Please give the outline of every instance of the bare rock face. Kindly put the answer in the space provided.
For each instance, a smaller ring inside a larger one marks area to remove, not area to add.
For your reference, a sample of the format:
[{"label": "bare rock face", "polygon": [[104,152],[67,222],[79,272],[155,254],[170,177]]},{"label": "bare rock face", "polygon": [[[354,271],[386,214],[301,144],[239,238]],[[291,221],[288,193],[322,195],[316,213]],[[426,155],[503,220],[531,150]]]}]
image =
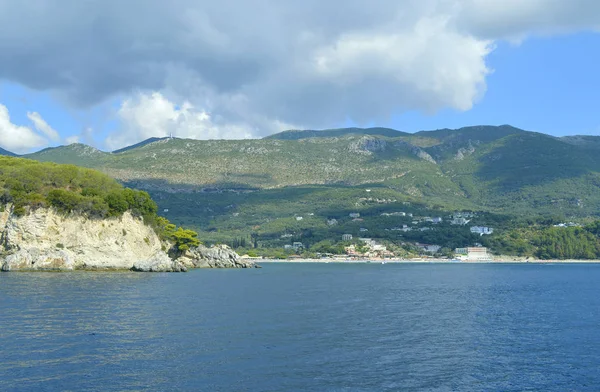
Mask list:
[{"label": "bare rock face", "polygon": [[39,209],[22,216],[13,215],[10,204],[0,214],[0,268],[4,271],[29,270],[127,270],[132,269],[135,263],[150,260],[161,251],[161,242],[153,229],[145,225],[141,218],[137,218],[128,213],[119,218],[95,220],[80,216],[67,216],[59,214],[51,209]]},{"label": "bare rock face", "polygon": [[41,251],[37,249],[30,249],[26,250],[20,250],[6,257],[1,267],[2,271],[66,271],[75,270],[75,265],[73,256],[70,252],[62,250],[53,250]]},{"label": "bare rock face", "polygon": [[202,245],[196,248],[193,248],[186,252],[175,261],[179,262],[189,268],[255,268],[257,267],[255,263],[251,261],[240,259],[239,255],[226,245],[216,245],[209,248]]},{"label": "bare rock face", "polygon": [[425,151],[419,147],[404,141],[398,141],[394,143],[395,146],[401,148],[406,148],[410,149],[411,153],[421,159],[429,162],[434,164],[438,164],[437,163],[430,154]]},{"label": "bare rock face", "polygon": [[387,146],[387,142],[385,140],[377,138],[365,136],[361,138],[357,141],[351,143],[348,147],[349,152],[359,154],[366,155],[370,155],[374,152],[380,152],[385,150]]},{"label": "bare rock face", "polygon": [[132,268],[133,271],[144,272],[186,272],[187,270],[186,266],[177,261],[173,261],[165,252],[159,252],[149,259],[135,262]]}]

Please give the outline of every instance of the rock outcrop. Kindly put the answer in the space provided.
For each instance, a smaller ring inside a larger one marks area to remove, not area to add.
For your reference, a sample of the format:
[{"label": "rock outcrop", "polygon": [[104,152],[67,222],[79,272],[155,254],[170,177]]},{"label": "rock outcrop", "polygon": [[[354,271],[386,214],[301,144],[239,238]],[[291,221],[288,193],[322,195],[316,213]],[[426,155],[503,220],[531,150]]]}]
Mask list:
[{"label": "rock outcrop", "polygon": [[167,254],[163,252],[159,252],[149,259],[141,261],[135,262],[132,268],[133,271],[146,272],[186,272],[187,270],[186,266],[177,261],[172,260]]},{"label": "rock outcrop", "polygon": [[0,213],[0,271],[61,271],[84,270],[130,270],[144,272],[185,272],[189,268],[251,268],[256,266],[253,262],[240,259],[239,255],[225,245],[219,245],[208,248],[204,246],[192,249],[174,260],[163,250],[165,246],[152,228],[145,225],[142,219],[126,213],[121,217],[101,220],[96,220],[81,216],[67,216],[57,213],[51,209],[37,209],[23,216],[17,216],[12,213],[12,209],[9,204]]},{"label": "rock outcrop", "polygon": [[226,245],[217,245],[210,247],[201,246],[191,249],[176,259],[176,261],[189,268],[254,268],[258,267],[254,262],[241,259],[238,254]]},{"label": "rock outcrop", "polygon": [[374,152],[381,152],[385,150],[387,146],[387,142],[385,140],[374,137],[364,136],[358,140],[349,144],[348,149],[349,152],[359,154],[366,155],[370,155]]},{"label": "rock outcrop", "polygon": [[145,225],[141,218],[137,218],[128,213],[119,218],[100,220],[89,219],[82,216],[67,216],[57,213],[53,210],[40,208],[22,216],[13,215],[11,206],[6,206],[0,214],[0,266],[3,271],[28,270],[131,270],[135,263],[150,260],[158,253],[162,252],[162,244],[153,229]]}]

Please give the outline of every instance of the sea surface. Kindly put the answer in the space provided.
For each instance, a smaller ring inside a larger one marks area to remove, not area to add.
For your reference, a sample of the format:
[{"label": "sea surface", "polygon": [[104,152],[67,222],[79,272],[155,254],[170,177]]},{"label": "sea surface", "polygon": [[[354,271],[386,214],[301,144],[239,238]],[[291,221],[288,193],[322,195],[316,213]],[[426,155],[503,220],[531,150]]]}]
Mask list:
[{"label": "sea surface", "polygon": [[272,264],[256,270],[197,270],[182,274],[76,272],[72,273],[0,273],[0,391],[162,391],[181,390],[208,391],[600,391],[600,265],[596,264],[349,264]]}]

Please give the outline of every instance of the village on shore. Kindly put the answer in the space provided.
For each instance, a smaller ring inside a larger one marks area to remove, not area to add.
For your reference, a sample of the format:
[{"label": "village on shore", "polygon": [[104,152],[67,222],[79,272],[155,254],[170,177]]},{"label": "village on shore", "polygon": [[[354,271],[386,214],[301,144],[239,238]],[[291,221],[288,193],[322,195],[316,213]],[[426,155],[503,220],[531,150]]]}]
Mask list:
[{"label": "village on shore", "polygon": [[[492,254],[489,249],[478,242],[466,246],[444,251],[441,245],[416,242],[409,244],[416,252],[410,255],[401,255],[392,251],[380,240],[367,237],[360,237],[356,238],[351,234],[342,234],[341,241],[349,245],[343,247],[344,253],[313,252],[308,258],[305,245],[299,241],[284,245],[284,250],[288,252],[286,259],[272,259],[262,256],[254,257],[247,255],[240,256],[244,259],[257,259],[265,261],[326,262],[436,262],[546,262],[550,260],[537,260],[533,258]],[[413,224],[420,224],[420,227],[412,227],[406,224],[384,230],[402,231],[400,232],[435,230],[434,226],[443,222],[443,217],[413,217],[412,213],[398,212],[380,214],[384,216],[399,216],[413,219]],[[451,225],[466,226],[476,214],[472,212],[454,212],[448,220]],[[469,229],[472,234],[479,236],[487,236],[494,233],[494,228],[486,226],[471,226]],[[348,215],[354,221],[362,221],[360,213],[354,212]],[[571,227],[580,225],[571,222],[555,225],[555,227]],[[590,260],[560,260],[564,262],[590,262]],[[360,233],[367,234],[367,229],[361,228]],[[338,223],[327,221],[330,225]],[[298,221],[303,218],[297,217]]]}]

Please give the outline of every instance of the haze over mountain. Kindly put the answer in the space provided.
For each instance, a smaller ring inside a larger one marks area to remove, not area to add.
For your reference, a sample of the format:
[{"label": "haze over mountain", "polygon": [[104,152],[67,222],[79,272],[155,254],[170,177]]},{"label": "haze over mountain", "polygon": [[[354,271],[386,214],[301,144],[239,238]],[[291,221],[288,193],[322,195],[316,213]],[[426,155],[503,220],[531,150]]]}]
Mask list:
[{"label": "haze over mountain", "polygon": [[0,155],[11,156],[15,156],[17,155],[13,153],[4,149],[0,148]]}]

